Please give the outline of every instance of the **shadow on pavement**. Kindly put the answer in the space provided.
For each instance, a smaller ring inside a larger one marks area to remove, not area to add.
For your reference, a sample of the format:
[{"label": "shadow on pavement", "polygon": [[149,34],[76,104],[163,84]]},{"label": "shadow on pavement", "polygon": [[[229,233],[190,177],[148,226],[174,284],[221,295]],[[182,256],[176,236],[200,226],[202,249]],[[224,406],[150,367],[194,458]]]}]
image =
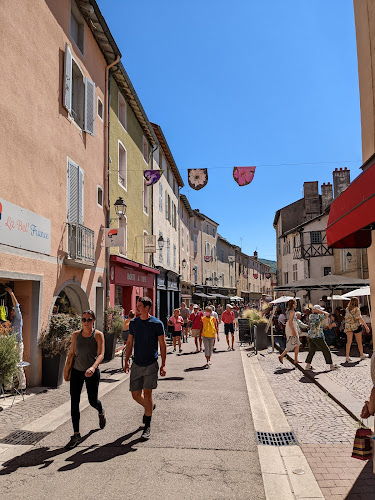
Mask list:
[{"label": "shadow on pavement", "polygon": [[197,367],[191,367],[184,370],[186,372],[198,371],[205,370],[205,365]]},{"label": "shadow on pavement", "polygon": [[[0,470],[0,475],[6,475],[15,472],[22,467],[34,467],[40,465],[39,469],[45,469],[53,463],[52,459],[68,451],[64,447],[55,449],[51,449],[48,447],[36,447],[23,454],[3,464],[3,469]],[[91,436],[91,435],[100,429],[93,429],[83,436],[82,437],[81,443]]]},{"label": "shadow on pavement", "polygon": [[143,428],[139,426],[136,430],[123,436],[112,442],[102,446],[92,445],[66,458],[66,462],[72,462],[63,466],[58,469],[59,472],[69,471],[77,468],[81,465],[87,463],[99,463],[107,461],[119,456],[125,455],[131,452],[138,451],[132,447],[144,440],[140,437],[126,443],[123,443]]},{"label": "shadow on pavement", "polygon": [[190,355],[199,354],[195,351],[191,352],[189,352],[177,353],[177,356],[183,356]]},{"label": "shadow on pavement", "polygon": [[[113,369],[107,369],[101,370],[102,375],[103,374],[114,375],[123,372],[123,370],[120,364],[119,368]],[[103,379],[102,377],[100,381],[103,381]]]},{"label": "shadow on pavement", "polygon": [[373,465],[372,461],[368,461],[357,478],[351,489],[345,498],[345,500],[364,499],[369,500],[374,497],[375,485],[375,476],[373,473]]},{"label": "shadow on pavement", "polygon": [[277,368],[274,372],[275,375],[279,375],[281,374],[288,373],[295,370],[295,367],[291,367],[293,368]]},{"label": "shadow on pavement", "polygon": [[[100,383],[112,383],[119,382],[119,380],[118,379],[108,378],[101,378],[100,381]],[[121,371],[123,371],[122,369]]]},{"label": "shadow on pavement", "polygon": [[179,377],[175,376],[177,377],[163,377],[158,379],[158,382],[163,381],[180,381],[184,380],[184,377]]}]

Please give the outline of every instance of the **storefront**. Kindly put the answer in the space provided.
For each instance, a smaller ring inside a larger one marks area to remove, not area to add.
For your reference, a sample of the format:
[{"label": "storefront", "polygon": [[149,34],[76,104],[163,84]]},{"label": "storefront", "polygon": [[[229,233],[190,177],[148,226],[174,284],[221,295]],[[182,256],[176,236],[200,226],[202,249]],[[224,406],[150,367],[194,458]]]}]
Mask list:
[{"label": "storefront", "polygon": [[180,307],[181,295],[179,279],[179,275],[171,271],[158,267],[160,273],[157,278],[156,303],[156,315],[166,326],[167,318],[173,314],[174,309]]},{"label": "storefront", "polygon": [[192,288],[191,284],[184,282],[181,281],[180,283],[181,287],[181,301],[185,302],[185,303],[187,307],[191,304],[193,300],[192,295]]},{"label": "storefront", "polygon": [[131,309],[135,311],[138,298],[146,296],[151,298],[153,305],[151,314],[155,316],[155,276],[159,275],[159,270],[115,255],[111,255],[110,262],[110,307],[119,306],[123,307],[126,315]]}]

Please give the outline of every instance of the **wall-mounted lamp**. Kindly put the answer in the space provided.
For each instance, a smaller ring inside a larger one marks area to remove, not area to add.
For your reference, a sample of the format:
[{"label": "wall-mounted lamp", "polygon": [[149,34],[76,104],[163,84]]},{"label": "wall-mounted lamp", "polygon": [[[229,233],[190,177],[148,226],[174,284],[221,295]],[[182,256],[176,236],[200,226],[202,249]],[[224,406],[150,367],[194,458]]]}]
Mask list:
[{"label": "wall-mounted lamp", "polygon": [[187,265],[187,263],[186,259],[183,259],[182,262],[182,268],[184,268],[185,269]]},{"label": "wall-mounted lamp", "polygon": [[159,250],[162,250],[164,246],[164,240],[162,235],[160,235],[158,239],[158,246]]},{"label": "wall-mounted lamp", "polygon": [[352,258],[352,254],[349,252],[347,252],[346,257],[349,263],[351,262]]},{"label": "wall-mounted lamp", "polygon": [[127,206],[125,202],[122,198],[123,197],[119,197],[114,204],[115,210],[115,212],[119,219],[123,218],[125,216],[126,212]]}]

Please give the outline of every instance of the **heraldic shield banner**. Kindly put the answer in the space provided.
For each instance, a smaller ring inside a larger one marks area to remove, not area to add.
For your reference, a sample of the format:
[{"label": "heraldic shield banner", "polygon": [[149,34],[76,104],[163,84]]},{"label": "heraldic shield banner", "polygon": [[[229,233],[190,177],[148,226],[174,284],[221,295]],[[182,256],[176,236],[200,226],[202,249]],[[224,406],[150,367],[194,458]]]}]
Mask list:
[{"label": "heraldic shield banner", "polygon": [[188,182],[190,187],[195,190],[199,190],[206,186],[206,185],[208,181],[208,176],[207,169],[205,168],[203,169],[188,169]]}]

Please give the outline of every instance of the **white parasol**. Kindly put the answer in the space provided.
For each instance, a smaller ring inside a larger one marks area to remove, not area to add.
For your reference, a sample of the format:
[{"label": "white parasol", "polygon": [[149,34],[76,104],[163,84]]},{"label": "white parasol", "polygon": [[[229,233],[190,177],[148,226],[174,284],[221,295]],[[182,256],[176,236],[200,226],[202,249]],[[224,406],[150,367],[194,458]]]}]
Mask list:
[{"label": "white parasol", "polygon": [[371,295],[370,291],[370,287],[369,285],[351,291],[343,295],[342,297],[350,299],[352,297],[365,296],[369,296]]},{"label": "white parasol", "polygon": [[350,300],[350,298],[348,298],[344,295],[332,295],[327,297],[328,300],[339,301],[339,300],[346,301]]},{"label": "white parasol", "polygon": [[288,301],[293,299],[300,300],[298,297],[288,296],[282,296],[270,302],[270,304],[276,304],[288,302]]}]

